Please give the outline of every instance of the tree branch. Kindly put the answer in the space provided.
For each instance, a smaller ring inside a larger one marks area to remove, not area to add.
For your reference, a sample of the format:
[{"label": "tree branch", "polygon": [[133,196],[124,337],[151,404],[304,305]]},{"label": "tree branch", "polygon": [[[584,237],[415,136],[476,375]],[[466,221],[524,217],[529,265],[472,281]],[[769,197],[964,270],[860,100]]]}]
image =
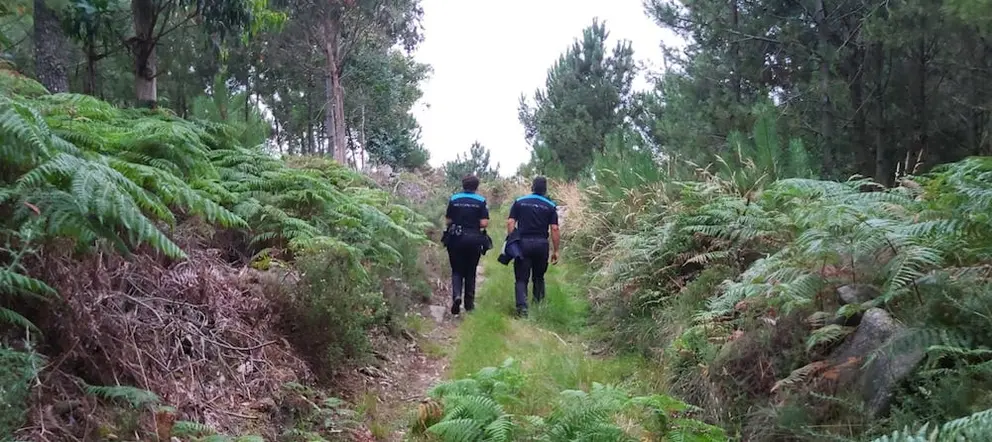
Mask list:
[{"label": "tree branch", "polygon": [[200,14],[199,4],[198,4],[191,13],[186,15],[186,16],[183,20],[171,27],[167,29],[165,28],[165,24],[169,20],[164,21],[162,28],[158,34],[153,37],[153,41],[156,45],[160,39],[179,28],[183,26],[195,18]]}]

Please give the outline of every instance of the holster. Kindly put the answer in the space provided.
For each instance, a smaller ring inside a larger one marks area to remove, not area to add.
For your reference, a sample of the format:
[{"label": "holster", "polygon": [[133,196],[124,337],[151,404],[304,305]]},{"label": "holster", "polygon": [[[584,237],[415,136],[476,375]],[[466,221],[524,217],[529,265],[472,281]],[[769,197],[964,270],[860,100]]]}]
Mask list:
[{"label": "holster", "polygon": [[493,248],[492,238],[488,234],[485,230],[482,231],[483,237],[481,248],[481,252],[484,256],[487,251]]},{"label": "holster", "polygon": [[449,247],[454,238],[462,235],[462,227],[458,225],[450,224],[442,235],[441,242],[445,247]]}]

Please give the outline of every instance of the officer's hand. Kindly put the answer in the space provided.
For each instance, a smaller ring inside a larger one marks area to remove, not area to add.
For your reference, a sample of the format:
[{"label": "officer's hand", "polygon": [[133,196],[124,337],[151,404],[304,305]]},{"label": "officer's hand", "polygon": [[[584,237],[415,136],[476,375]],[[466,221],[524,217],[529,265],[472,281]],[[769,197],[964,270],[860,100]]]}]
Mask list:
[{"label": "officer's hand", "polygon": [[550,261],[552,265],[556,265],[558,263],[559,259],[559,254],[556,250],[551,256]]}]

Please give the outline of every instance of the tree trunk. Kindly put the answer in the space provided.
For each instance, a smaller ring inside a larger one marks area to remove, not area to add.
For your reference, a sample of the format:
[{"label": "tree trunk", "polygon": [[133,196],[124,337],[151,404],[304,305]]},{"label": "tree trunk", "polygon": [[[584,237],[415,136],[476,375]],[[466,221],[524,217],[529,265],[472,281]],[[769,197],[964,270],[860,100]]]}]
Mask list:
[{"label": "tree trunk", "polygon": [[827,26],[824,0],[816,0],[816,9],[814,13],[816,22],[818,43],[817,50],[820,59],[819,66],[821,97],[820,133],[822,148],[822,164],[823,172],[830,174],[836,165],[834,160],[835,148],[832,143],[834,123],[829,92],[831,72],[830,71],[830,61],[829,30]]},{"label": "tree trunk", "polygon": [[[226,89],[216,88],[213,92],[215,101],[221,121],[227,122],[229,118],[229,108],[228,106],[230,102],[229,98],[226,93]],[[217,86],[219,82],[218,80],[213,83]],[[220,85],[224,88],[227,86]]]},{"label": "tree trunk", "polygon": [[132,40],[132,47],[135,58],[135,87],[137,106],[152,108],[157,107],[157,61],[155,52],[156,44],[154,37],[154,31],[157,17],[155,4],[153,0],[131,0],[135,36]]},{"label": "tree trunk", "polygon": [[365,106],[364,102],[361,106],[361,121],[360,126],[359,137],[361,165],[361,169],[364,170],[365,166],[365,154],[367,153],[366,142],[367,141],[365,128],[366,122]]},{"label": "tree trunk", "polygon": [[323,31],[324,49],[326,60],[326,93],[327,97],[325,126],[329,141],[329,148],[333,150],[334,159],[340,163],[345,165],[346,157],[346,131],[344,118],[343,91],[341,84],[339,48],[340,38],[340,25],[336,18],[328,18],[325,22]]},{"label": "tree trunk", "polygon": [[[742,83],[741,72],[743,71],[742,60],[739,41],[735,39],[732,44],[732,48],[734,59],[734,71],[732,79],[735,99],[738,106],[742,103]],[[732,27],[734,31],[739,31],[739,9],[738,0],[731,0],[732,8]]]},{"label": "tree trunk", "polygon": [[68,62],[68,42],[63,32],[60,21],[55,12],[47,7],[44,0],[34,0],[34,34],[36,69],[36,75],[40,83],[53,93],[68,92],[68,71],[66,66]]},{"label": "tree trunk", "polygon": [[[907,175],[915,173],[918,166],[916,160],[926,161],[929,128],[928,127],[927,96],[927,86],[928,55],[926,34],[924,33],[919,36],[918,47],[919,55],[917,69],[917,109],[916,113],[917,117],[916,152],[907,152],[907,157],[903,173]],[[921,26],[921,29],[925,29],[925,17]]]},{"label": "tree trunk", "polygon": [[96,66],[98,59],[95,48],[95,42],[88,42],[85,49],[86,53],[86,75],[83,87],[84,94],[91,95],[95,95],[97,89],[96,87],[97,71]]},{"label": "tree trunk", "polygon": [[251,78],[249,73],[249,76],[246,87],[245,86],[244,120],[246,124],[250,121],[251,102],[250,98],[251,96]]},{"label": "tree trunk", "polygon": [[177,93],[175,110],[181,118],[187,118],[189,115],[189,107],[187,98],[185,94],[185,81],[177,81]]},{"label": "tree trunk", "polygon": [[[307,109],[306,113],[307,119],[306,140],[306,144],[303,149],[303,154],[313,154],[315,150],[310,147],[314,145],[315,136],[313,112],[313,95],[308,91],[306,98],[306,103]],[[312,87],[307,89],[312,90]]]},{"label": "tree trunk", "polygon": [[887,143],[891,142],[886,135],[887,124],[885,114],[885,93],[884,62],[885,55],[883,45],[877,44],[874,53],[874,70],[877,80],[875,91],[875,109],[876,119],[875,124],[876,130],[875,145],[875,170],[874,177],[877,182],[887,186],[891,185],[894,166],[894,160],[891,154],[892,150]]},{"label": "tree trunk", "polygon": [[866,60],[864,48],[859,44],[850,56],[848,64],[849,75],[853,75],[850,85],[851,105],[854,112],[854,141],[853,146],[856,162],[856,172],[861,175],[868,176],[872,175],[873,150],[868,139],[866,116],[867,110],[867,105],[864,95],[864,78],[863,67]]}]

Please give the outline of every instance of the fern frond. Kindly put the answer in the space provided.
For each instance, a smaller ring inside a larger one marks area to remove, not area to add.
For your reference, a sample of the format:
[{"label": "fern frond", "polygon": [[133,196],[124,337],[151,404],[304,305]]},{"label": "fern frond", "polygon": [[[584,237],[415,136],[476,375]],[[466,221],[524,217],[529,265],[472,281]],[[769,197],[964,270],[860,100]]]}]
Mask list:
[{"label": "fern frond", "polygon": [[830,324],[813,331],[807,339],[806,344],[807,351],[811,350],[816,347],[822,344],[832,344],[844,338],[854,331],[857,327],[846,327],[835,324]]},{"label": "fern frond", "polygon": [[88,394],[109,400],[115,400],[126,401],[132,406],[137,408],[146,405],[155,404],[160,402],[160,397],[151,391],[129,386],[98,386],[86,385],[85,389]]},{"label": "fern frond", "polygon": [[943,442],[979,440],[983,440],[988,434],[992,434],[992,409],[987,409],[959,419],[953,420],[931,430],[929,423],[914,431],[907,428],[901,431],[896,431],[889,435],[874,439],[874,442]]},{"label": "fern frond", "polygon": [[210,435],[218,433],[214,429],[209,426],[197,422],[187,421],[176,421],[173,425],[172,430],[173,436],[180,437],[188,437]]},{"label": "fern frond", "polygon": [[482,424],[473,419],[467,418],[445,420],[429,427],[427,431],[441,437],[443,441],[452,442],[471,442],[483,440],[484,433]]}]

